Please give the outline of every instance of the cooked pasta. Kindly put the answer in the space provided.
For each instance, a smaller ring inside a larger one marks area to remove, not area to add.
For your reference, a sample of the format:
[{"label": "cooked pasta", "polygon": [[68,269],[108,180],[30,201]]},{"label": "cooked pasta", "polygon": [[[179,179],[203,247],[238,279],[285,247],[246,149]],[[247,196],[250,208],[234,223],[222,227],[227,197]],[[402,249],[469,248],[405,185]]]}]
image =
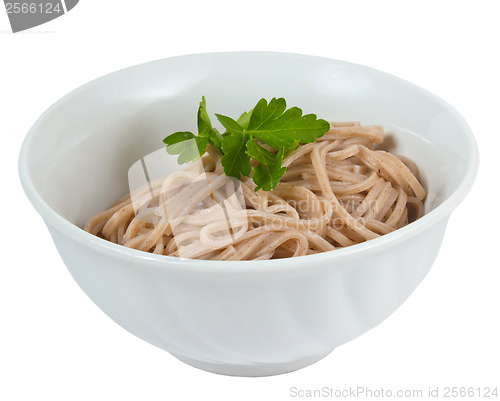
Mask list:
[{"label": "cooked pasta", "polygon": [[185,258],[223,260],[258,260],[302,256],[354,245],[391,232],[423,216],[426,192],[420,182],[417,166],[409,160],[375,148],[385,137],[381,126],[363,126],[358,123],[333,123],[330,130],[315,142],[302,145],[285,157],[283,164],[287,169],[279,184],[271,191],[254,191],[256,185],[249,179],[235,180],[226,176],[220,163],[220,155],[209,148],[200,160],[204,170],[197,170],[192,166],[141,187],[108,209],[90,218],[83,228],[88,232],[120,245],[152,253]]}]

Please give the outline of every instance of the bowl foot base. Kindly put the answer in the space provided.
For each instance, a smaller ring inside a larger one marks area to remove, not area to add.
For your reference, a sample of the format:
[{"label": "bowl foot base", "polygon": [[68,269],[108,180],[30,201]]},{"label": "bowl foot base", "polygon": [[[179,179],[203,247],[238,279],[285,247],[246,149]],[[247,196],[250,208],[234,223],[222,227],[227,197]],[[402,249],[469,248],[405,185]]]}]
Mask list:
[{"label": "bowl foot base", "polygon": [[253,377],[270,376],[292,372],[308,366],[320,360],[329,354],[334,350],[331,350],[326,353],[317,356],[301,358],[301,359],[289,362],[281,363],[267,363],[248,365],[226,364],[220,364],[201,361],[173,354],[174,357],[187,364],[196,368],[213,373],[230,376]]}]

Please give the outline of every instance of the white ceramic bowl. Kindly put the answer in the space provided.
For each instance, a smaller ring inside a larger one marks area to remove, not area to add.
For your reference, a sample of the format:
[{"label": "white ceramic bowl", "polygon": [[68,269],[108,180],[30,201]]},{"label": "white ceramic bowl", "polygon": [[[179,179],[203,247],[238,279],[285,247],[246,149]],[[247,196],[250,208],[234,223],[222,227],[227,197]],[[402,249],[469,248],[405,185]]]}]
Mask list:
[{"label": "white ceramic bowl", "polygon": [[[405,301],[429,270],[438,252],[450,214],[464,197],[473,183],[478,163],[476,145],[467,123],[451,106],[425,90],[390,75],[362,66],[339,61],[301,55],[268,53],[222,53],[186,56],[157,61],[119,71],[89,83],[67,95],[43,114],[27,135],[19,159],[20,176],[26,194],[45,221],[64,262],[79,285],[106,314],[131,333],[169,352],[184,362],[205,370],[230,375],[255,376],[278,374],[302,368],[322,358],[338,346],[353,339],[380,323]],[[184,260],[132,250],[92,236],[81,229],[87,218],[109,206],[128,191],[127,171],[135,161],[161,147],[163,137],[177,130],[194,129],[197,105],[202,95],[206,96],[209,110],[232,116],[252,107],[261,97],[285,97],[289,105],[296,105],[329,120],[356,120],[366,124],[382,124],[391,136],[391,149],[418,162],[428,193],[425,216],[406,227],[371,241],[344,249],[292,259],[248,262],[228,262]]]}]

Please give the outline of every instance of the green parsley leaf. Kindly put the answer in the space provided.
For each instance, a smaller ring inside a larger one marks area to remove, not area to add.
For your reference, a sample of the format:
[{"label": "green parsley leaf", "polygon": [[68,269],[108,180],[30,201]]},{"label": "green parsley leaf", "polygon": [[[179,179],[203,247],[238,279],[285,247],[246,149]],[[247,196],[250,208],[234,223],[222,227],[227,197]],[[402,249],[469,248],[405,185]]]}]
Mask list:
[{"label": "green parsley leaf", "polygon": [[270,120],[274,120],[284,113],[286,109],[286,102],[284,98],[274,98],[268,103],[266,99],[261,99],[254,108],[251,116],[249,122],[248,129],[253,130],[259,127],[262,123]]},{"label": "green parsley leaf", "polygon": [[254,169],[254,172],[252,178],[255,184],[257,184],[255,191],[262,189],[266,191],[272,190],[279,182],[286,171],[286,167],[281,167],[282,165],[284,153],[284,148],[281,148],[275,156],[274,161],[270,164],[259,163]]},{"label": "green parsley leaf", "polygon": [[207,112],[206,103],[205,97],[203,96],[201,101],[199,107],[197,118],[198,130],[198,137],[204,137],[208,138],[209,143],[211,143],[217,150],[221,151],[221,147],[222,137],[217,130],[213,128],[209,117]]},{"label": "green parsley leaf", "polygon": [[263,147],[257,144],[254,140],[251,139],[247,141],[246,148],[246,153],[252,158],[260,163],[267,165],[269,165],[273,163],[275,159],[275,155]]},{"label": "green parsley leaf", "polygon": [[[302,110],[296,106],[288,109],[284,98],[273,98],[269,102],[265,99],[261,99],[254,108],[247,112],[242,113],[237,120],[220,114],[215,114],[218,120],[226,130],[222,135],[213,127],[207,112],[205,97],[202,97],[197,114],[198,135],[196,136],[190,132],[177,132],[166,137],[164,141],[167,146],[167,152],[171,154],[179,154],[178,160],[180,164],[198,159],[205,151],[208,144],[213,145],[222,156],[221,161],[225,174],[239,179],[243,176],[250,176],[252,172],[250,158],[259,163],[253,168],[252,179],[257,186],[256,190],[262,189],[267,191],[273,189],[278,183],[286,170],[282,165],[283,158],[298,147],[300,143],[309,143],[324,135],[330,129],[330,124],[326,121],[318,118],[313,114],[302,115]],[[276,154],[259,144],[256,140],[276,150]]]},{"label": "green parsley leaf", "polygon": [[237,122],[243,129],[247,129],[249,124],[250,118],[253,112],[253,109],[248,112],[243,112],[238,119]]},{"label": "green parsley leaf", "polygon": [[230,134],[243,134],[243,129],[239,124],[238,122],[229,117],[223,115],[217,114],[215,114],[220,123],[223,125]]},{"label": "green parsley leaf", "polygon": [[208,142],[208,138],[196,136],[190,132],[177,132],[167,137],[162,141],[167,145],[166,148],[167,152],[172,155],[176,154],[180,155],[177,160],[179,164],[183,164],[191,162],[198,159],[205,151]]},{"label": "green parsley leaf", "polygon": [[284,157],[285,158],[292,152],[298,148],[300,141],[298,140],[296,140],[293,145],[293,146],[285,150]]},{"label": "green parsley leaf", "polygon": [[277,149],[284,148],[286,149],[293,148],[297,140],[301,143],[305,143],[314,142],[316,138],[323,136],[329,130],[330,126],[327,121],[319,119],[313,114],[302,115],[302,110],[296,107],[286,110],[286,101],[282,98],[273,98],[268,104],[265,99],[261,99],[255,107],[249,121],[249,123],[246,133]]},{"label": "green parsley leaf", "polygon": [[251,172],[250,159],[245,151],[246,145],[246,136],[242,133],[236,133],[222,137],[222,147],[223,155],[221,159],[221,163],[224,168],[225,175],[240,179],[242,174],[244,176],[249,176]]},{"label": "green parsley leaf", "polygon": [[207,145],[210,143],[222,154],[222,136],[212,125],[206,109],[206,102],[205,97],[202,97],[197,114],[197,122],[198,134],[196,137],[193,133],[185,131],[174,133],[164,138],[163,142],[167,145],[166,149],[169,154],[178,154],[178,164],[188,163],[198,159],[205,153]]}]

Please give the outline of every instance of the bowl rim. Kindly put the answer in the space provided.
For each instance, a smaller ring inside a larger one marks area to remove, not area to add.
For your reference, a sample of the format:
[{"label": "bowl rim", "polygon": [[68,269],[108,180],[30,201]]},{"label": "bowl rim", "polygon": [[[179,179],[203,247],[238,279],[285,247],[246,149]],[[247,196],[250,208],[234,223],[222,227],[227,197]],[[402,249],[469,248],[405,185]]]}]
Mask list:
[{"label": "bowl rim", "polygon": [[[135,261],[138,268],[144,267],[144,263],[153,268],[181,270],[186,272],[223,273],[266,273],[308,269],[315,265],[322,266],[326,261],[331,264],[343,262],[347,259],[367,256],[382,251],[414,236],[448,218],[451,213],[461,202],[470,190],[476,177],[479,163],[478,147],[472,132],[464,117],[451,105],[433,93],[404,79],[371,67],[351,62],[319,56],[284,52],[258,51],[233,51],[229,52],[213,52],[189,54],[159,59],[117,70],[88,82],[71,91],[51,105],[36,121],[26,135],[22,144],[18,161],[18,168],[21,184],[29,200],[48,226],[52,226],[63,234],[87,247],[114,257]],[[128,70],[137,69],[153,63],[160,63],[183,58],[233,56],[237,57],[243,55],[307,58],[341,65],[362,70],[394,80],[430,98],[454,115],[462,128],[469,150],[469,160],[464,178],[448,197],[440,204],[416,221],[395,231],[365,242],[348,247],[320,253],[293,258],[293,263],[288,263],[292,258],[253,261],[223,261],[188,259],[154,254],[122,246],[92,235],[55,212],[43,199],[34,186],[29,171],[28,155],[32,138],[36,136],[38,126],[42,124],[47,115],[52,113],[69,98],[78,95],[94,84],[104,82],[118,73],[123,73]]]}]

